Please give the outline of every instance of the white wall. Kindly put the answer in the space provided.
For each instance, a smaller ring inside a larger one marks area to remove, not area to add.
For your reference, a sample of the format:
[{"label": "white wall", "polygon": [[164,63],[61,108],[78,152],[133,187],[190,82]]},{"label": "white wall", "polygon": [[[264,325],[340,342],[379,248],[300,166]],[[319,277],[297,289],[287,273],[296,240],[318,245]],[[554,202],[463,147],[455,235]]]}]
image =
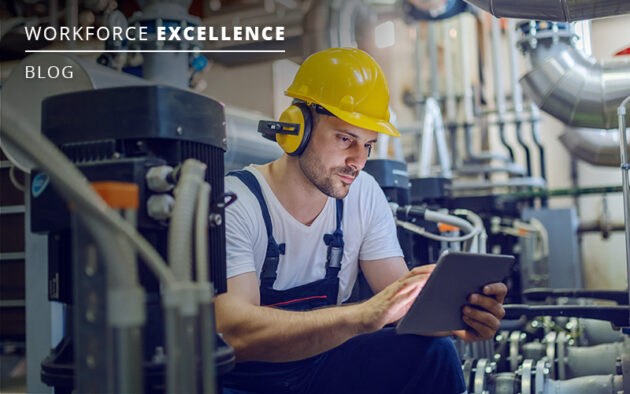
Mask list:
[{"label": "white wall", "polygon": [[[625,238],[623,233],[615,233],[607,240],[602,239],[601,235],[593,233],[584,236],[582,250],[584,261],[583,263],[587,288],[606,288],[623,289],[627,287],[626,273]],[[610,61],[614,53],[630,45],[630,15],[620,16],[593,20],[591,25],[592,33],[592,44],[593,56],[599,60]],[[597,167],[581,161],[578,166],[578,181],[580,186],[621,185],[621,171],[616,168]],[[597,220],[602,211],[602,196],[581,198],[580,205],[581,219],[586,221]],[[623,202],[621,194],[607,195],[607,202],[610,219],[614,222],[623,222]]]}]

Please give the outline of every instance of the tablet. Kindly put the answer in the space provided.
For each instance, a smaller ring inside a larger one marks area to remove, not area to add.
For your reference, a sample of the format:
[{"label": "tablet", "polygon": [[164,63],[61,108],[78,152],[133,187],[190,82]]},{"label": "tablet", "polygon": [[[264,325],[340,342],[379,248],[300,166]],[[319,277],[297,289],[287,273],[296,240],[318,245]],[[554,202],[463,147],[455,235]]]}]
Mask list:
[{"label": "tablet", "polygon": [[397,334],[424,334],[439,331],[448,331],[469,328],[461,318],[462,314],[461,310],[464,305],[468,304],[468,297],[473,293],[482,293],[483,286],[490,283],[501,282],[509,276],[515,259],[511,256],[505,255],[452,252],[447,251],[440,256],[435,268],[424,287],[407,313],[397,324],[396,329]]}]

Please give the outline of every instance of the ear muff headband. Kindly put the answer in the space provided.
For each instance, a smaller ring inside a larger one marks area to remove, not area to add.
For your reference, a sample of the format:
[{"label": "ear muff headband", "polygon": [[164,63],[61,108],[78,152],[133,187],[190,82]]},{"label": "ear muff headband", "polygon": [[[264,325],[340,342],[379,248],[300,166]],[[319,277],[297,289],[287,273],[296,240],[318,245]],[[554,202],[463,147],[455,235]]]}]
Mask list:
[{"label": "ear muff headband", "polygon": [[312,128],[312,116],[307,104],[303,102],[295,102],[283,112],[280,117],[279,122],[286,123],[299,124],[299,133],[296,135],[286,134],[276,133],[276,140],[283,150],[288,154],[292,156],[298,156],[303,153],[310,139]]}]

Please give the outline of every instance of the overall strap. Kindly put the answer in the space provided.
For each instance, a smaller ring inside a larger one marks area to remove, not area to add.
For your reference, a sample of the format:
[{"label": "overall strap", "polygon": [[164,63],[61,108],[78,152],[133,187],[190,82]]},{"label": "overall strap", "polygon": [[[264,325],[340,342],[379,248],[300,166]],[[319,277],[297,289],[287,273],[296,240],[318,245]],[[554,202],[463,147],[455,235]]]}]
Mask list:
[{"label": "overall strap", "polygon": [[278,245],[273,236],[273,231],[272,224],[268,209],[259,183],[254,174],[246,170],[234,171],[227,174],[227,176],[235,176],[245,184],[258,200],[266,228],[268,239],[266,254],[260,277],[261,282],[261,286],[272,288],[277,276],[277,270],[280,254],[284,254],[285,248],[285,244]]},{"label": "overall strap", "polygon": [[336,230],[331,234],[324,234],[324,241],[328,248],[327,252],[326,275],[327,278],[333,277],[337,277],[341,267],[341,263],[343,256],[344,244],[343,237],[343,233],[341,229],[341,225],[343,216],[343,199],[336,199],[336,215],[337,223]]}]

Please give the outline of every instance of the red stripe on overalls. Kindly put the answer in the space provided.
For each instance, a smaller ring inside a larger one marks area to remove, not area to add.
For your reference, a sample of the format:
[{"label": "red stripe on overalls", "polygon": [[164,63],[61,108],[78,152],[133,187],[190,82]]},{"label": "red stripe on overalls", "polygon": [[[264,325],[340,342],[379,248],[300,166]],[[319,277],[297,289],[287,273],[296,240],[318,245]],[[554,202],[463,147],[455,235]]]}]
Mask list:
[{"label": "red stripe on overalls", "polygon": [[282,302],[277,303],[268,305],[265,306],[269,307],[287,304],[314,299],[324,299],[328,297],[325,295],[321,295],[323,296],[315,296],[304,298],[298,299]]}]

